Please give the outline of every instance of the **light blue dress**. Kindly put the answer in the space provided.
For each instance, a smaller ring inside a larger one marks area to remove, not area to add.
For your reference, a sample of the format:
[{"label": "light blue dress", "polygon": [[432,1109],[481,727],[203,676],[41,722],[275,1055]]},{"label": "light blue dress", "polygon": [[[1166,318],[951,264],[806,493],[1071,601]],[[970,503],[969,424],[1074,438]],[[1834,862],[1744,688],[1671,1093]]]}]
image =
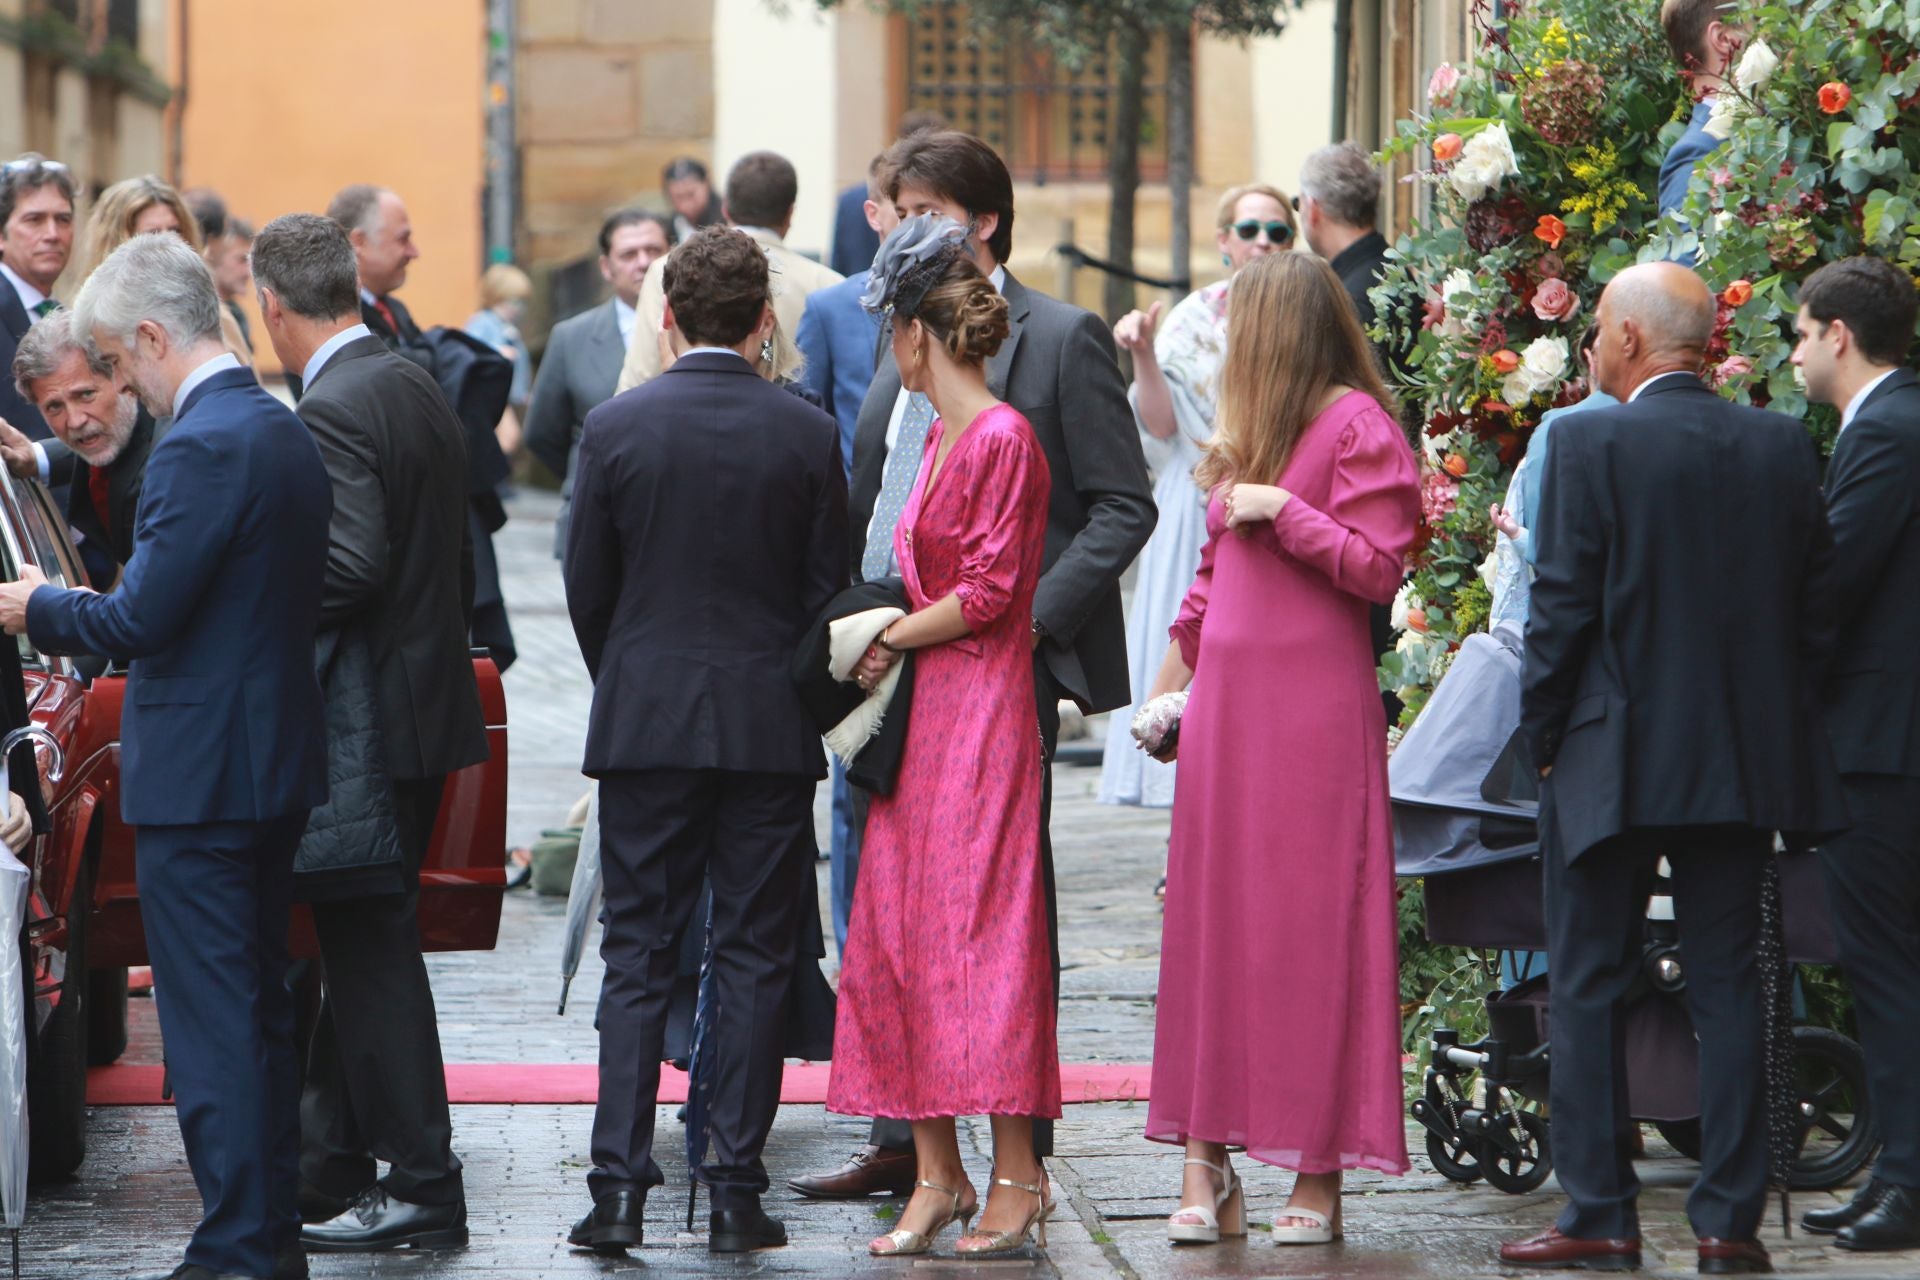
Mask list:
[{"label": "light blue dress", "polygon": [[1219,377],[1226,350],[1228,281],[1220,281],[1185,298],[1169,312],[1155,340],[1155,353],[1169,386],[1178,429],[1164,441],[1141,429],[1142,446],[1156,474],[1154,497],[1159,513],[1155,529],[1139,558],[1127,633],[1133,705],[1111,713],[1098,795],[1100,802],[1164,808],[1173,804],[1176,766],[1155,761],[1137,748],[1129,729],[1134,712],[1156,676],[1169,646],[1169,632],[1198,570],[1206,539],[1206,496],[1192,476],[1213,431]]},{"label": "light blue dress", "polygon": [[497,350],[510,349],[512,353],[513,374],[509,398],[509,404],[517,410],[524,410],[530,396],[532,369],[527,346],[518,328],[491,309],[483,309],[469,318],[463,328],[469,335]]},{"label": "light blue dress", "polygon": [[1524,633],[1530,607],[1530,587],[1537,555],[1533,533],[1538,521],[1540,496],[1553,424],[1565,415],[1617,405],[1617,399],[1597,389],[1580,402],[1545,413],[1511,479],[1505,502],[1521,526],[1519,537],[1511,539],[1504,534],[1496,534],[1495,563],[1489,630],[1498,635],[1511,628],[1510,642],[1517,647]]}]

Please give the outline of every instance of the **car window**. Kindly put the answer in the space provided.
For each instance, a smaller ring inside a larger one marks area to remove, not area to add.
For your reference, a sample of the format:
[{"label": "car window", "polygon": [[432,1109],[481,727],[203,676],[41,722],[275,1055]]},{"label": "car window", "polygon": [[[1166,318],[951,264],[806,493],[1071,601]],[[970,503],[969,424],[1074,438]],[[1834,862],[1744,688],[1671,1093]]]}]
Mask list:
[{"label": "car window", "polygon": [[[17,534],[12,518],[12,514],[9,510],[9,536],[0,538],[0,578],[9,583],[19,578],[18,557],[16,550]],[[48,665],[46,660],[31,643],[23,632],[15,638],[23,667],[35,670],[46,670]]]},{"label": "car window", "polygon": [[47,489],[37,482],[17,479],[13,480],[14,493],[22,524],[24,545],[29,548],[33,560],[53,585],[64,588],[85,582],[85,576],[77,561],[70,534]]}]

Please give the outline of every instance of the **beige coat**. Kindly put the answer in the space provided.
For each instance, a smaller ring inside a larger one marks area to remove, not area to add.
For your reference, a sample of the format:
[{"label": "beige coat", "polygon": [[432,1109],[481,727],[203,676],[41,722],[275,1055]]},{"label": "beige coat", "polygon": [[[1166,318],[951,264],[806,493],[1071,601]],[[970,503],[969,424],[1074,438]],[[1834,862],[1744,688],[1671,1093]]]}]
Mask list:
[{"label": "beige coat", "polygon": [[[770,232],[756,230],[748,232],[765,247],[773,273],[773,305],[777,321],[775,375],[787,378],[798,373],[802,364],[794,340],[808,294],[843,280],[838,273],[786,247],[781,239]],[[637,320],[616,390],[621,393],[653,378],[661,369],[657,339],[665,309],[663,277],[666,256],[651,265],[636,304]]]}]

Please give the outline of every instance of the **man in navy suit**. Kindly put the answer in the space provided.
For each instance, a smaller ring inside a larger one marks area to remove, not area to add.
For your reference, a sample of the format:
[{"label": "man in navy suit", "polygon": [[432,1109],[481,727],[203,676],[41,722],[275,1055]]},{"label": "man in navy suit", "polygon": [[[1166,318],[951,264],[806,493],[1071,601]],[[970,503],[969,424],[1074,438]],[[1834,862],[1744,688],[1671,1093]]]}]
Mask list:
[{"label": "man in navy suit", "polygon": [[737,1252],[786,1243],[784,1227],[759,1208],[769,1180],[760,1156],[779,1105],[782,1039],[802,912],[810,909],[811,801],[825,770],[821,743],[788,672],[800,640],[846,580],[847,486],[832,419],[758,374],[759,347],[773,330],[767,254],[740,230],[704,228],[675,250],[666,269],[667,318],[681,354],[665,373],[591,411],[584,425],[565,573],[569,612],[595,687],[583,770],[600,781],[606,973],[598,1010],[600,1085],[591,1141],[593,1209],[570,1232],[571,1244],[613,1253],[641,1243],[645,1195],[664,1178],[652,1154],[660,1062],[680,943],[706,876],[711,881],[715,1083],[707,1115],[712,1139],[696,1176],[712,1190],[710,1251]]},{"label": "man in navy suit", "polygon": [[305,1276],[296,1208],[299,1136],[292,1005],[285,981],[294,853],[311,808],[327,796],[324,706],[312,659],[333,500],[326,471],[311,434],[223,348],[215,283],[202,257],[175,237],[143,236],[126,243],[92,274],[75,304],[75,323],[123,373],[150,412],[175,419],[150,456],[138,510],[133,554],[112,594],[53,589],[31,570],[0,589],[0,625],[50,652],[101,654],[131,661],[121,725],[121,817],[136,829],[138,886],[179,1122],[204,1213],[173,1280]]}]

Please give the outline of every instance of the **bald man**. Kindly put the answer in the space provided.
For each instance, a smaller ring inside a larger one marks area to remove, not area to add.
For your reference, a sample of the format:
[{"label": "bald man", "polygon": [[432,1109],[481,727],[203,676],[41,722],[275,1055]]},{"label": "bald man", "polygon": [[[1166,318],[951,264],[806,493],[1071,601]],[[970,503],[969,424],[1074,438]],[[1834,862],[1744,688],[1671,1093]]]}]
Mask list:
[{"label": "bald man", "polygon": [[1634,1128],[1624,1075],[1623,1005],[1641,973],[1644,914],[1657,859],[1668,857],[1702,1080],[1702,1172],[1687,1205],[1704,1275],[1770,1270],[1756,1235],[1768,1185],[1761,997],[1756,959],[1762,874],[1777,830],[1793,841],[1843,829],[1847,815],[1815,694],[1832,637],[1832,549],[1814,448],[1798,420],[1721,400],[1698,377],[1715,316],[1712,294],[1692,270],[1664,262],[1632,268],[1614,279],[1598,307],[1601,388],[1624,403],[1579,414],[1556,426],[1535,532],[1538,554],[1526,651],[1521,728],[1543,780],[1540,820],[1552,993],[1552,1105],[1555,1170],[1570,1202],[1551,1231],[1501,1247],[1508,1265],[1637,1267],[1641,1242],[1628,1140]]}]

